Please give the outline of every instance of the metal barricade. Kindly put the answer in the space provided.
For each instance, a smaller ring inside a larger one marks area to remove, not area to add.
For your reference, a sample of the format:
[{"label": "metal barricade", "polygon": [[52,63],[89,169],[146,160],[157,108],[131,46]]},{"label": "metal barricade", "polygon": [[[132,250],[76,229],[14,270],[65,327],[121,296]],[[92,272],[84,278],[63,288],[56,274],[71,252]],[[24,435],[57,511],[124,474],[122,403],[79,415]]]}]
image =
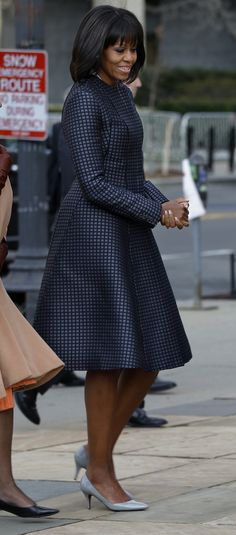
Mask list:
[{"label": "metal barricade", "polygon": [[172,172],[178,170],[181,174],[181,163],[182,159],[190,155],[193,151],[201,149],[207,161],[208,170],[215,171],[219,174],[223,175],[228,173],[233,173],[235,166],[236,121],[236,114],[232,112],[226,112],[222,113],[218,112],[186,113],[181,118],[180,114],[172,112],[159,112],[148,109],[140,108],[139,111],[143,124],[144,130],[144,146],[143,144],[145,170],[150,174],[157,172],[165,176]]},{"label": "metal barricade", "polygon": [[[215,161],[222,161],[227,162],[228,171],[231,172],[234,170],[235,135],[236,121],[236,114],[232,112],[217,112],[207,113],[203,112],[201,113],[191,113],[185,114],[182,118],[180,126],[180,142],[182,152],[186,158],[194,151],[200,149],[204,151],[207,159],[208,169],[213,171]],[[224,172],[227,170],[225,166]]]},{"label": "metal barricade", "polygon": [[180,152],[181,149],[179,132],[181,117],[178,113],[166,112],[158,112],[148,109],[140,109],[139,111],[144,130],[144,145],[143,145],[145,169],[149,174],[158,170],[164,176],[168,175],[173,165],[179,166],[182,158]]}]

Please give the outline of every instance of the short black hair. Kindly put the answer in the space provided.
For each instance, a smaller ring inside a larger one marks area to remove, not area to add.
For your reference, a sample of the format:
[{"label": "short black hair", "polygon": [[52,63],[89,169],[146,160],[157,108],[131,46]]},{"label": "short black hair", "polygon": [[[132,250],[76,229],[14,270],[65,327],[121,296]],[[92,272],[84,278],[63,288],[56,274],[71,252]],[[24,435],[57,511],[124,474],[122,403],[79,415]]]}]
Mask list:
[{"label": "short black hair", "polygon": [[116,8],[110,5],[102,5],[92,9],[86,14],[81,23],[75,38],[72,53],[72,58],[70,66],[70,70],[72,78],[75,82],[86,79],[98,70],[100,66],[103,50],[119,41],[132,43],[135,47],[137,51],[137,60],[131,69],[128,81],[131,82],[137,77],[140,69],[143,65],[145,60],[145,54],[143,33],[143,29],[141,24],[133,13],[123,8]]}]

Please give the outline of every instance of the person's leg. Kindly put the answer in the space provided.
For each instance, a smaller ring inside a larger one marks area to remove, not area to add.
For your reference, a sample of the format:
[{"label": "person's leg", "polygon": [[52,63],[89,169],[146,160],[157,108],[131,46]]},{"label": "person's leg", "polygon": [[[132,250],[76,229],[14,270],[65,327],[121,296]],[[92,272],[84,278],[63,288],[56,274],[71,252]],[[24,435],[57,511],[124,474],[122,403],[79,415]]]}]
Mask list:
[{"label": "person's leg", "polygon": [[89,462],[87,470],[88,478],[107,499],[114,502],[121,502],[127,500],[127,495],[120,486],[116,479],[112,458],[112,453],[114,445],[127,422],[134,409],[142,400],[156,376],[156,372],[149,372],[139,369],[131,369],[133,370],[113,371],[91,371],[86,374],[85,399],[87,413],[88,433],[88,452]]},{"label": "person's leg", "polygon": [[[158,417],[149,416],[146,411],[145,408],[145,399],[143,399],[141,403],[140,403],[138,407],[136,407],[129,419],[127,425],[132,426],[130,427],[152,428],[159,428],[168,423],[166,419]],[[153,383],[154,385],[157,380],[158,380],[158,376]]]},{"label": "person's leg", "polygon": [[112,450],[120,434],[127,423],[134,410],[138,407],[146,395],[158,372],[150,371],[146,371],[142,369],[126,369],[121,372],[119,379],[118,386],[117,407],[116,405],[115,417],[112,424],[112,436],[111,440]]},{"label": "person's leg", "polygon": [[40,425],[40,417],[37,406],[37,398],[38,394],[44,395],[53,385],[58,383],[63,372],[63,369],[59,374],[49,381],[38,387],[31,389],[17,391],[15,394],[15,400],[18,407],[24,416],[32,423],[36,425]]},{"label": "person's leg", "polygon": [[113,370],[109,371],[87,371],[85,390],[85,399],[87,415],[89,463],[87,469],[87,475],[92,484],[94,484],[98,491],[111,502],[120,502],[127,501],[129,498],[123,490],[116,479],[113,467],[112,458],[112,432],[113,422],[116,416],[118,388],[119,370]]},{"label": "person's leg", "polygon": [[158,376],[151,386],[150,389],[150,393],[157,393],[165,391],[176,387],[177,385],[175,381],[162,379]]},{"label": "person's leg", "polygon": [[12,503],[20,507],[27,507],[32,505],[35,503],[21,491],[17,486],[13,478],[12,471],[11,453],[12,447],[13,421],[13,408],[8,410],[0,411],[0,499],[8,503]]},{"label": "person's leg", "polygon": [[76,376],[75,372],[63,370],[52,379],[46,383],[40,386],[33,389],[19,391],[15,393],[15,399],[18,407],[27,419],[36,425],[40,425],[40,415],[37,406],[37,397],[39,393],[43,395],[54,385],[61,383],[67,386],[83,386],[85,382],[84,378]]}]

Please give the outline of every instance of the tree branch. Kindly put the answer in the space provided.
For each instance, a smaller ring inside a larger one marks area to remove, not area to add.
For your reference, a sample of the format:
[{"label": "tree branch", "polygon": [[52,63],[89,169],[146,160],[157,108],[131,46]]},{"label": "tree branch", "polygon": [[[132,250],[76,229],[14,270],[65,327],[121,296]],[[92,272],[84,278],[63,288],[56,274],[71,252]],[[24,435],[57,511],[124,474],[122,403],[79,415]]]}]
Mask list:
[{"label": "tree branch", "polygon": [[223,4],[223,0],[198,0],[198,2],[195,0],[173,0],[172,2],[160,4],[159,6],[152,6],[147,4],[147,12],[154,15],[158,14],[161,15],[165,15],[171,18],[175,17],[179,10],[181,9],[183,15],[185,12],[185,17],[189,19],[190,13],[190,8],[197,9],[202,15],[201,20],[196,24],[195,29],[198,30],[203,28],[208,24],[214,27],[218,31],[224,28],[232,37],[236,39],[236,11],[229,8],[227,9]]}]

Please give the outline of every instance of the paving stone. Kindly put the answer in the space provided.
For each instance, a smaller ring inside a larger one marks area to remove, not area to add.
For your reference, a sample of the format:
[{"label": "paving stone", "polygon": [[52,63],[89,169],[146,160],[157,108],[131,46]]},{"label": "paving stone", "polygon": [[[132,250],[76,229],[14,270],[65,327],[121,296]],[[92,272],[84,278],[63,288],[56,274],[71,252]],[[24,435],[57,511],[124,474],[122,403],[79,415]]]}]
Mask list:
[{"label": "paving stone", "polygon": [[161,479],[159,480],[158,474],[155,474],[155,477],[150,478],[143,476],[140,478],[133,478],[123,482],[123,487],[136,499],[150,504],[154,501],[158,502],[159,501],[191,492],[194,488],[190,485],[177,485],[174,481],[172,486],[171,482],[167,483],[163,483]]},{"label": "paving stone", "polygon": [[[49,449],[42,449],[37,451],[19,452],[15,453],[13,457],[13,466],[16,479],[30,479],[62,481],[72,481],[75,473],[75,468],[73,455],[69,452],[60,451],[56,451]],[[121,479],[160,470],[174,466],[178,466],[188,462],[183,459],[173,458],[168,458],[162,459],[155,456],[147,455],[115,455],[114,458],[118,477]]]},{"label": "paving stone", "polygon": [[[191,426],[175,427],[170,428],[165,426],[157,429],[151,429],[131,428],[124,431],[119,440],[115,450],[118,453],[135,452],[145,448],[163,446],[166,451],[170,445],[170,441],[174,440],[176,442],[180,441],[184,443],[186,435],[187,441],[189,436],[191,441],[200,436],[204,437],[209,435],[209,429],[204,429],[200,431]],[[173,443],[171,447],[175,447]]]},{"label": "paving stone", "polygon": [[61,427],[57,429],[46,429],[42,427],[39,428],[33,427],[31,429],[24,432],[18,432],[14,434],[13,441],[13,450],[16,451],[29,451],[29,450],[42,448],[60,444],[63,442],[63,444],[70,443],[74,443],[74,450],[78,446],[80,442],[85,442],[87,437],[86,429],[84,425],[76,428],[76,425],[71,426],[63,428],[63,433]]},{"label": "paving stone", "polygon": [[[173,494],[176,487],[179,491],[179,494],[187,489],[190,490],[210,487],[227,483],[236,482],[236,463],[234,459],[230,460],[224,458],[203,460],[193,460],[185,465],[173,467],[165,470],[132,478],[122,483],[129,488],[132,493],[132,489],[146,489],[150,488],[148,495],[149,500],[153,495],[158,497],[164,496],[168,496],[168,488]],[[147,499],[146,494],[143,499]]]},{"label": "paving stone", "polygon": [[57,518],[65,519],[73,521],[89,520],[99,518],[105,518],[112,514],[107,508],[96,499],[92,499],[92,506],[91,510],[88,509],[88,505],[86,500],[84,496],[80,490],[78,484],[78,489],[76,493],[75,492],[59,496],[50,500],[45,501],[44,506],[46,503],[51,507],[57,507],[61,511],[57,514]]},{"label": "paving stone", "polygon": [[194,525],[190,524],[168,524],[148,522],[141,522],[141,513],[135,513],[136,517],[140,515],[140,521],[133,521],[132,523],[118,520],[119,514],[117,512],[117,521],[87,521],[85,522],[72,524],[54,529],[50,529],[46,531],[38,532],[38,535],[71,535],[77,534],[86,535],[94,535],[99,533],[103,535],[130,535],[152,535],[231,535],[235,535],[234,528],[224,526],[223,528],[220,527],[216,529],[212,527],[199,524]]},{"label": "paving stone", "polygon": [[206,523],[206,525],[215,526],[232,526],[236,526],[236,513],[232,514],[232,515],[220,518],[216,520]]},{"label": "paving stone", "polygon": [[236,416],[232,416],[216,417],[212,417],[208,418],[206,417],[199,420],[196,416],[196,421],[191,421],[191,426],[196,426],[196,427],[200,426],[203,427],[207,426],[214,427],[220,427],[225,429],[236,428]]},{"label": "paving stone", "polygon": [[[196,490],[158,501],[153,500],[148,510],[142,512],[142,521],[181,523],[204,523],[212,521],[224,516],[229,516],[235,513],[235,500],[236,482],[231,484],[221,485],[210,488]],[[119,513],[119,519],[132,522],[132,514],[128,513]]]},{"label": "paving stone", "polygon": [[13,470],[16,479],[30,479],[62,481],[73,481],[75,470],[73,457],[69,454],[51,451],[46,449],[38,449],[40,450],[25,451],[27,452],[22,451],[14,453],[13,458]]},{"label": "paving stone", "polygon": [[12,515],[8,515],[0,512],[0,531],[1,535],[24,535],[30,533],[42,533],[45,535],[47,535],[49,530],[51,532],[51,527],[55,534],[57,532],[58,526],[63,526],[66,530],[65,525],[71,523],[71,520],[62,519],[54,517],[55,518],[33,519],[23,519]]},{"label": "paving stone", "polygon": [[[151,446],[159,440],[159,436],[163,435],[165,431],[165,427],[154,429],[150,429],[132,428],[126,427],[120,437],[115,449],[115,453],[122,453],[128,451],[132,451],[137,449],[137,443],[139,448]],[[79,438],[80,442],[78,443],[73,440],[67,442],[61,432],[61,434],[58,441],[55,441],[48,445],[48,447],[56,451],[66,451],[74,453],[77,448],[82,444],[86,444],[86,435],[83,439]],[[53,437],[53,430],[52,435]]]},{"label": "paving stone", "polygon": [[223,433],[219,427],[194,427],[189,426],[185,428],[171,428],[165,429],[165,433],[159,434],[158,439],[155,446],[149,447],[151,439],[154,445],[153,435],[151,435],[144,448],[138,448],[141,442],[137,437],[135,449],[132,451],[132,455],[156,455],[160,456],[192,458],[212,458],[236,453],[236,429],[232,428],[226,428]]},{"label": "paving stone", "polygon": [[[177,414],[179,415],[168,413],[168,422],[165,426],[164,428],[174,427],[197,424],[201,425],[202,422],[209,422],[209,416],[203,416],[187,415]],[[147,411],[149,416],[163,417],[162,416],[162,409],[160,406],[159,408],[151,409]]]},{"label": "paving stone", "polygon": [[[18,481],[20,488],[38,502],[44,500],[44,505],[59,508],[60,512],[58,516],[66,518],[82,519],[93,518],[101,514],[109,514],[108,510],[97,500],[94,497],[92,510],[88,512],[87,504],[83,495],[80,491],[79,483],[75,484],[64,482],[34,481]],[[159,473],[144,476],[140,476],[124,480],[123,487],[137,499],[143,501],[150,502],[161,499],[167,498],[192,491],[194,485],[185,485],[181,482],[177,484],[173,475],[173,485],[171,481],[166,482],[161,478]]]},{"label": "paving stone", "polygon": [[26,494],[30,495],[32,499],[38,502],[42,500],[48,500],[53,499],[58,500],[58,497],[73,493],[76,495],[79,491],[79,483],[74,481],[72,482],[62,481],[36,480],[16,480],[19,486]]}]

